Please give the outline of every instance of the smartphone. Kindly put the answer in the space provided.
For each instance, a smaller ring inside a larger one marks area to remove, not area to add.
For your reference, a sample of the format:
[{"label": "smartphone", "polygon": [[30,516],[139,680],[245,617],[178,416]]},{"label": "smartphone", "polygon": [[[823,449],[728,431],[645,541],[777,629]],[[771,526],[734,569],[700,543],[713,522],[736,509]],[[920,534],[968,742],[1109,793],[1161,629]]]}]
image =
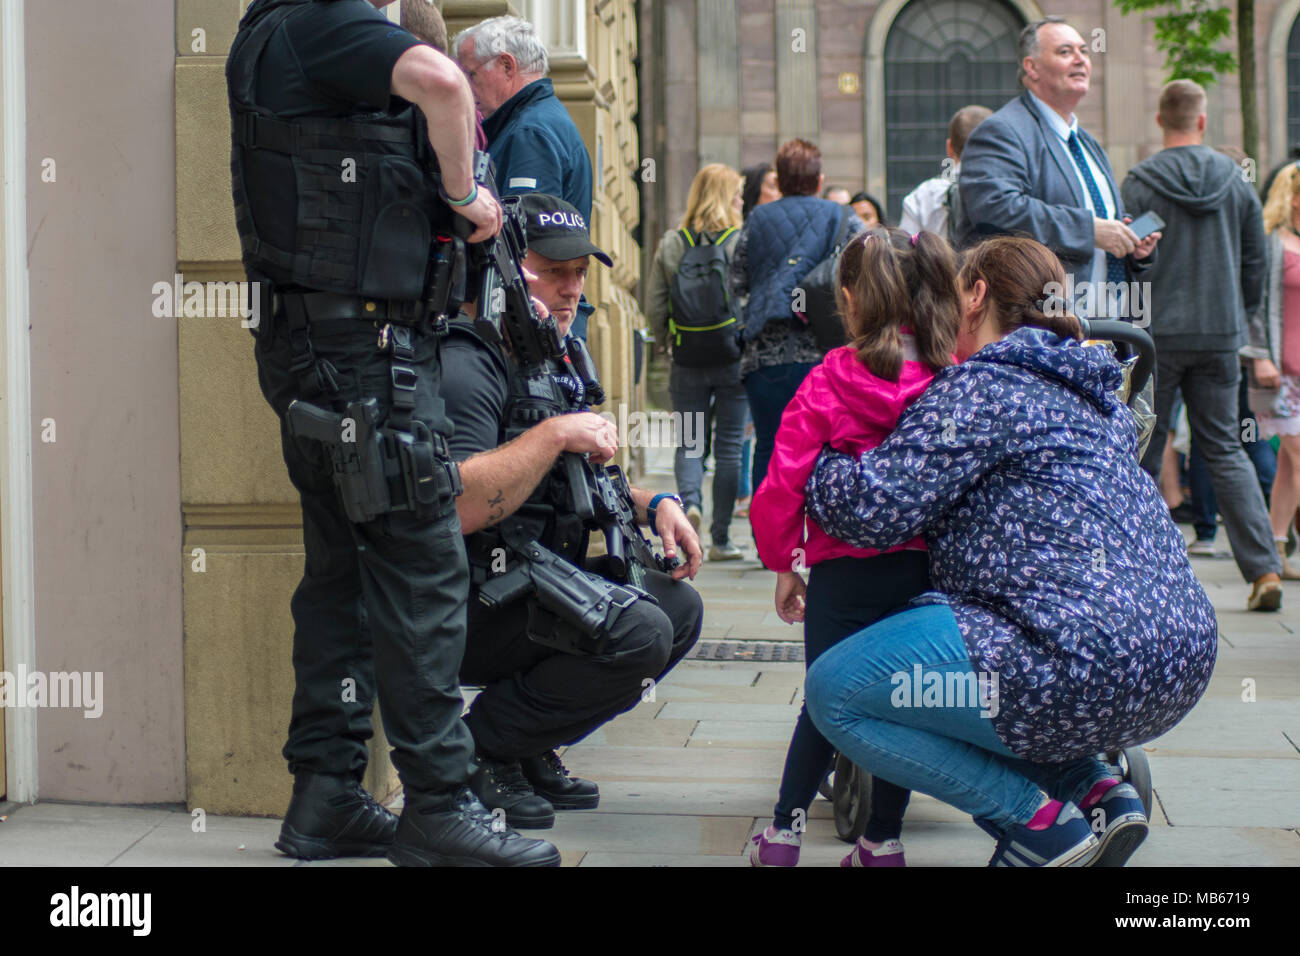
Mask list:
[{"label": "smartphone", "polygon": [[1165,227],[1165,223],[1158,214],[1153,211],[1148,211],[1127,225],[1134,232],[1140,242],[1153,233],[1159,231]]}]

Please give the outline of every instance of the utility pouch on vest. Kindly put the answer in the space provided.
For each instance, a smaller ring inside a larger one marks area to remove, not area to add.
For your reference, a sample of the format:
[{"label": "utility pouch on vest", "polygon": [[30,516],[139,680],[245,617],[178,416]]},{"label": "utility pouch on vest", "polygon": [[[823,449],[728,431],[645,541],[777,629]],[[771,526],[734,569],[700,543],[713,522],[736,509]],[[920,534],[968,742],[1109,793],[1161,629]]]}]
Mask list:
[{"label": "utility pouch on vest", "polygon": [[386,156],[376,163],[366,182],[362,217],[363,231],[359,252],[358,272],[361,295],[383,299],[412,301],[424,299],[432,238],[431,222],[422,202],[425,192],[424,172],[415,161],[399,156]]}]

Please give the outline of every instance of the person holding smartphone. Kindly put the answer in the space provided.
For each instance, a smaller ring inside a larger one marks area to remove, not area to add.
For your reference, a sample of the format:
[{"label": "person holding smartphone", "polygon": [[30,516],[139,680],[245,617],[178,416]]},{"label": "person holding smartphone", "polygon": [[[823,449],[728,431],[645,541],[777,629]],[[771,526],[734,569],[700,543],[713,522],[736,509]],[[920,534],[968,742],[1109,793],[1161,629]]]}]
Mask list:
[{"label": "person holding smartphone", "polygon": [[1193,81],[1175,80],[1162,89],[1156,121],[1163,133],[1164,149],[1133,167],[1121,189],[1126,208],[1155,212],[1165,223],[1160,259],[1148,270],[1150,305],[1155,306],[1150,331],[1157,347],[1156,392],[1157,428],[1142,464],[1158,481],[1175,391],[1181,387],[1193,440],[1205,459],[1235,559],[1244,579],[1253,584],[1247,607],[1252,610],[1277,610],[1281,603],[1280,565],[1286,537],[1276,546],[1259,481],[1242,446],[1238,407],[1240,376],[1239,351],[1247,345],[1246,322],[1262,302],[1266,263],[1266,250],[1261,205],[1242,169],[1227,156],[1203,144],[1207,118],[1205,90]]}]

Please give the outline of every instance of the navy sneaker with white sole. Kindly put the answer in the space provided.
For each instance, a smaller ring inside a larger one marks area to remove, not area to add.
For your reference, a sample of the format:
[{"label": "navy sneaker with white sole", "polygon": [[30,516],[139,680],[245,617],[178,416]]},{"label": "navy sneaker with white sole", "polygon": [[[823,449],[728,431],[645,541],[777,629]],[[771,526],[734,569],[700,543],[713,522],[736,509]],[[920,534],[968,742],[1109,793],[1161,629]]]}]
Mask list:
[{"label": "navy sneaker with white sole", "polygon": [[995,852],[988,865],[992,867],[1052,867],[1088,865],[1100,842],[1075,804],[1066,802],[1052,825],[1042,830],[1031,830],[1026,825],[1013,824],[1000,836]]},{"label": "navy sneaker with white sole", "polygon": [[1094,857],[1087,865],[1099,867],[1122,867],[1145,839],[1149,829],[1144,807],[1136,790],[1131,784],[1120,783],[1107,790],[1100,800],[1085,812],[1093,830],[1099,837],[1099,847]]}]

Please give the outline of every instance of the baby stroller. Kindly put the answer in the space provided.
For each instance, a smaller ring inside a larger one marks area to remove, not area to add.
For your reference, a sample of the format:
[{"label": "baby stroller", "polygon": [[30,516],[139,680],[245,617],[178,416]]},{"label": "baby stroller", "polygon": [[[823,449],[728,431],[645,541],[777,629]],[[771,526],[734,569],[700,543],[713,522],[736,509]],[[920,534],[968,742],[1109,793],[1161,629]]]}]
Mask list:
[{"label": "baby stroller", "polygon": [[[1125,380],[1120,393],[1138,420],[1139,459],[1145,451],[1155,426],[1154,395],[1152,372],[1155,364],[1155,346],[1148,333],[1126,322],[1110,320],[1081,321],[1085,337],[1092,344],[1105,343],[1112,347],[1124,370]],[[871,814],[871,775],[837,753],[830,770],[819,791],[831,802],[837,836],[846,842],[853,843],[864,834]],[[1152,812],[1152,784],[1149,764],[1141,745],[1101,755],[1121,780],[1134,785],[1149,820]]]}]

